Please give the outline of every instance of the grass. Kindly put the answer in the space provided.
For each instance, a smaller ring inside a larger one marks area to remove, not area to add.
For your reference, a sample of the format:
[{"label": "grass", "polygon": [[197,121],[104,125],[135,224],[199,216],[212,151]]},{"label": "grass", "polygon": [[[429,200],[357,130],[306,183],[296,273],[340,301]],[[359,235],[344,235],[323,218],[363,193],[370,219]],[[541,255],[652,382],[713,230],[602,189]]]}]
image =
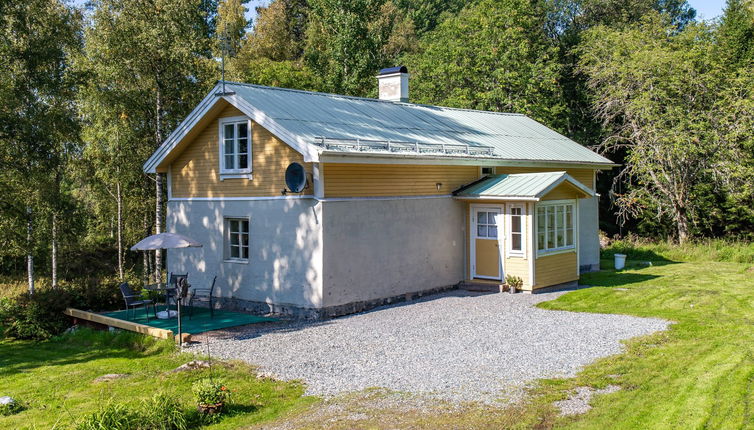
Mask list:
[{"label": "grass", "polygon": [[[0,428],[25,429],[71,428],[85,416],[112,401],[136,405],[159,392],[176,397],[187,412],[195,408],[191,386],[195,381],[210,376],[206,369],[175,373],[169,371],[195,358],[193,355],[175,353],[171,344],[127,332],[111,333],[82,330],[74,334],[43,342],[0,340],[0,395],[9,395],[20,401],[24,409],[16,414],[0,418]],[[257,377],[252,368],[239,362],[219,364],[213,367],[213,377],[225,383],[233,392],[233,404],[224,418],[206,429],[233,429],[270,420],[290,411],[311,404],[315,399],[303,396],[304,387],[298,383],[287,383]],[[94,378],[109,373],[126,373],[128,377],[108,382],[94,383]]]},{"label": "grass", "polygon": [[[624,353],[599,360],[583,369],[575,378],[539,380],[525,402],[505,408],[475,405],[450,408],[405,410],[400,408],[377,406],[375,411],[356,403],[356,415],[367,417],[361,422],[345,418],[330,417],[327,421],[304,421],[300,428],[381,428],[380,423],[387,423],[388,428],[469,429],[539,429],[556,428],[579,429],[691,429],[695,428],[754,429],[754,267],[748,262],[717,261],[723,259],[749,261],[744,250],[754,253],[750,245],[731,245],[727,251],[720,243],[678,247],[663,244],[635,247],[620,242],[603,254],[606,258],[618,251],[629,254],[627,269],[621,271],[607,270],[583,275],[581,283],[594,287],[570,292],[553,301],[540,304],[544,309],[621,314],[668,319],[674,322],[670,330],[627,341]],[[622,389],[614,393],[593,397],[591,412],[576,417],[560,417],[552,402],[566,398],[578,386],[602,387],[618,384]],[[612,260],[604,259],[601,266],[612,267]],[[653,261],[649,267],[642,261]]]}]

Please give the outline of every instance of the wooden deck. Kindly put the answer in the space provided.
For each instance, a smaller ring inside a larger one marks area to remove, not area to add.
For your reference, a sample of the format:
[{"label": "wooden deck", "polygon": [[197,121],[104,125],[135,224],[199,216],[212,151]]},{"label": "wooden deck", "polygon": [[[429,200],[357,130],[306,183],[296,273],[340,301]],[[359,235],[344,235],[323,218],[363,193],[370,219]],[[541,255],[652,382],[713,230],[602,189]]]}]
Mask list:
[{"label": "wooden deck", "polygon": [[174,335],[172,331],[137,323],[114,318],[73,308],[69,308],[63,313],[74,318],[108,326],[123,329],[164,339],[174,339]]}]

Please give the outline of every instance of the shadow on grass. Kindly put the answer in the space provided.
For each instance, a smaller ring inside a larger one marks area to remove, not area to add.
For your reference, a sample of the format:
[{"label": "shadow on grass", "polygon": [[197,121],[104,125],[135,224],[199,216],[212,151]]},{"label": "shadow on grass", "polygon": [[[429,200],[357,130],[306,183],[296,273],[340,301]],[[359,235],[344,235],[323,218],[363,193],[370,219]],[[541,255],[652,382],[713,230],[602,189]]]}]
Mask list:
[{"label": "shadow on grass", "polygon": [[[99,341],[89,341],[74,334],[46,341],[0,341],[0,376],[28,370],[43,366],[60,366],[83,363],[96,359],[109,358],[121,358],[136,359],[161,354],[161,350],[157,348],[146,350],[131,347],[126,343],[117,341],[119,335],[110,335],[103,333],[98,336],[104,338]],[[111,342],[104,341],[106,335],[111,337]]]},{"label": "shadow on grass", "polygon": [[595,287],[617,287],[640,283],[659,278],[661,277],[660,275],[646,274],[642,273],[615,271],[603,271],[582,275],[582,283]]}]

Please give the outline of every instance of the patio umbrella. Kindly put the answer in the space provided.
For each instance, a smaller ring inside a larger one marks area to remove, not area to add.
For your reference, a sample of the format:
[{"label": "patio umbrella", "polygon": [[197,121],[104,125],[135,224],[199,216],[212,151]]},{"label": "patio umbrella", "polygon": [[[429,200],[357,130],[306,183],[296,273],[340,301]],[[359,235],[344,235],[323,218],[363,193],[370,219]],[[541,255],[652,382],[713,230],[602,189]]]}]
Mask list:
[{"label": "patio umbrella", "polygon": [[144,251],[164,249],[171,249],[193,247],[202,247],[202,244],[188,237],[179,234],[166,232],[153,235],[141,240],[130,249],[133,251]]},{"label": "patio umbrella", "polygon": [[[165,232],[153,235],[143,239],[131,248],[132,251],[145,251],[167,249],[173,249],[195,247],[202,247],[202,244],[192,239],[182,235],[174,233]],[[177,313],[178,321],[178,329],[179,343],[182,347],[181,298],[176,299],[178,311]],[[170,311],[165,311],[167,316],[170,317]]]}]

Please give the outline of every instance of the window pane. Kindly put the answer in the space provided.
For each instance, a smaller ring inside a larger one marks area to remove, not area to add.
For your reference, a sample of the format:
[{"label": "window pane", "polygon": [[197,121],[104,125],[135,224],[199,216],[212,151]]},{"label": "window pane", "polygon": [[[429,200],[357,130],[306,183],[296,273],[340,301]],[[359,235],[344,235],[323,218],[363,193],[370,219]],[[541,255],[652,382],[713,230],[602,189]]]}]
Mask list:
[{"label": "window pane", "polygon": [[240,244],[243,246],[248,246],[248,234],[241,234],[239,235],[240,239]]},{"label": "window pane", "polygon": [[556,224],[555,217],[555,207],[546,207],[547,213],[547,244],[546,248],[554,248],[557,246],[556,243],[555,228]]},{"label": "window pane", "polygon": [[513,207],[515,208],[511,208],[511,214],[514,215],[521,215],[522,213],[522,209],[518,207]]},{"label": "window pane", "polygon": [[234,145],[234,141],[232,139],[227,141],[227,138],[224,142],[224,153],[227,155],[231,155],[235,153]]},{"label": "window pane", "polygon": [[485,225],[478,225],[477,228],[477,237],[486,237],[487,235],[487,226]]},{"label": "window pane", "polygon": [[511,219],[511,231],[516,233],[521,232],[521,217],[519,216],[513,216]]},{"label": "window pane", "polygon": [[512,234],[511,237],[511,249],[515,251],[519,251],[523,248],[521,246],[522,240],[522,235],[520,234]]},{"label": "window pane", "polygon": [[545,246],[545,233],[544,231],[540,231],[538,234],[538,238],[537,245],[539,250],[543,250],[546,249]]},{"label": "window pane", "polygon": [[247,169],[248,167],[248,156],[246,155],[240,155],[239,158],[239,169]]},{"label": "window pane", "polygon": [[573,229],[567,229],[566,240],[566,246],[571,246],[574,244],[573,237]]},{"label": "window pane", "polygon": [[241,253],[242,257],[240,258],[248,259],[248,247],[242,247],[241,249]]},{"label": "window pane", "polygon": [[238,246],[231,246],[230,249],[230,254],[231,258],[239,258],[240,256],[240,250]]},{"label": "window pane", "polygon": [[573,219],[572,214],[573,206],[571,205],[567,205],[566,208],[566,228],[573,228]]},{"label": "window pane", "polygon": [[225,158],[225,169],[234,169],[234,156],[232,155],[226,155]]},{"label": "window pane", "polygon": [[239,245],[239,235],[234,233],[231,233],[230,238],[230,242],[232,246],[235,246]]},{"label": "window pane", "polygon": [[493,225],[492,225],[488,227],[488,237],[491,238],[497,238],[497,227]]},{"label": "window pane", "polygon": [[232,124],[226,124],[224,127],[224,138],[227,139],[231,139],[231,141],[234,137],[234,125]]},{"label": "window pane", "polygon": [[239,123],[238,126],[238,136],[239,138],[243,138],[247,137],[248,133],[248,124],[246,123]]},{"label": "window pane", "polygon": [[477,224],[487,224],[487,213],[482,211],[478,211],[480,212],[477,212]]},{"label": "window pane", "polygon": [[249,230],[249,221],[244,221],[241,221],[241,231],[244,232],[248,232]]},{"label": "window pane", "polygon": [[239,221],[237,220],[230,220],[229,223],[230,227],[230,231],[233,233],[234,232],[238,232],[239,230]]}]

